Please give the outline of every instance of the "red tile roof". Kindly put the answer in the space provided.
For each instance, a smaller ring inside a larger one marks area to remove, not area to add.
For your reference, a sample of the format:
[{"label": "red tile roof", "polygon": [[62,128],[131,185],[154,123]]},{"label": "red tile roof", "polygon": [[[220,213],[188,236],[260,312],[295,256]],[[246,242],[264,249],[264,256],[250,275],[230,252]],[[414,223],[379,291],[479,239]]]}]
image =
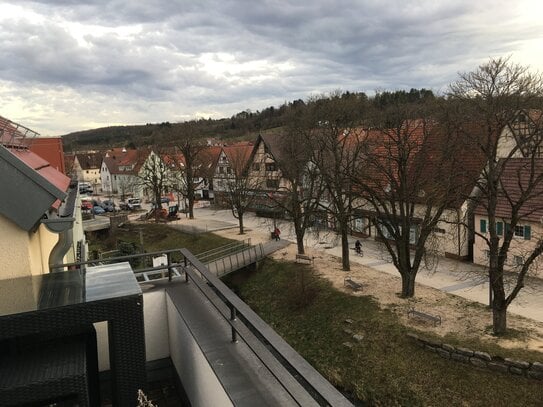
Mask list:
[{"label": "red tile roof", "polygon": [[28,145],[30,150],[49,162],[51,166],[62,173],[66,174],[64,155],[62,140],[60,137],[37,137],[28,139]]},{"label": "red tile roof", "polygon": [[[62,191],[66,192],[70,184],[70,178],[63,174],[64,164],[62,148],[62,143],[60,139],[45,139],[37,138],[38,134],[34,131],[0,116],[0,144],[4,145],[10,152],[29,167],[36,171],[44,179],[55,186]],[[62,202],[57,199],[51,206],[57,210]],[[53,166],[48,159],[49,158],[53,162]],[[36,151],[34,153],[32,145]]]},{"label": "red tile roof", "polygon": [[[502,165],[504,166],[500,182],[501,192],[498,198],[496,210],[496,216],[506,220],[511,218],[512,212],[512,205],[515,205],[524,194],[525,197],[531,185],[534,189],[528,194],[526,202],[522,206],[519,212],[520,218],[525,221],[536,222],[541,222],[543,219],[543,158],[535,159],[533,161],[529,158],[514,158],[507,160],[501,160]],[[487,212],[486,208],[479,204],[474,212],[479,215],[486,216]],[[536,179],[540,176],[540,180]]]},{"label": "red tile roof", "polygon": [[222,149],[226,155],[231,167],[238,167],[240,173],[246,167],[251,155],[254,146],[250,143],[241,143],[228,146],[224,146]]}]

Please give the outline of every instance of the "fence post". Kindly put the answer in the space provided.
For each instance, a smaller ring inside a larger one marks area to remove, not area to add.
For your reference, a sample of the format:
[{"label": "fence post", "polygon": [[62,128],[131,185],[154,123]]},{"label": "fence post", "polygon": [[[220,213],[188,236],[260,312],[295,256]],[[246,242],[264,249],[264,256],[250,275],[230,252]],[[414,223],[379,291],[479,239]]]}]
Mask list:
[{"label": "fence post", "polygon": [[168,281],[171,282],[172,280],[172,276],[171,257],[171,253],[167,253],[167,257],[168,271]]},{"label": "fence post", "polygon": [[188,283],[189,283],[189,277],[187,271],[188,264],[187,259],[188,258],[184,257],[184,264],[185,278],[185,282]]},{"label": "fence post", "polygon": [[[230,318],[231,321],[236,321],[236,311],[235,307],[231,304],[230,305],[230,309],[231,313]],[[237,333],[233,326],[231,328],[231,333],[232,341],[233,343],[237,343]]]}]

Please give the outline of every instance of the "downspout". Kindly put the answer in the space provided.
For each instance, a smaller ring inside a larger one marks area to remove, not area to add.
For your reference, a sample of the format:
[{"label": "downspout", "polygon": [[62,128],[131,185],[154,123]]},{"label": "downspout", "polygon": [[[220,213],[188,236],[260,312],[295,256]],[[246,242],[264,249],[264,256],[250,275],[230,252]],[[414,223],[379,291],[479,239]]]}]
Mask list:
[{"label": "downspout", "polygon": [[63,268],[57,266],[63,263],[63,260],[66,254],[71,248],[73,240],[73,224],[76,218],[72,217],[60,218],[56,217],[49,219],[42,219],[41,223],[44,224],[49,231],[59,234],[59,239],[58,241],[51,251],[49,258],[49,266],[50,272],[59,272],[63,271]]}]

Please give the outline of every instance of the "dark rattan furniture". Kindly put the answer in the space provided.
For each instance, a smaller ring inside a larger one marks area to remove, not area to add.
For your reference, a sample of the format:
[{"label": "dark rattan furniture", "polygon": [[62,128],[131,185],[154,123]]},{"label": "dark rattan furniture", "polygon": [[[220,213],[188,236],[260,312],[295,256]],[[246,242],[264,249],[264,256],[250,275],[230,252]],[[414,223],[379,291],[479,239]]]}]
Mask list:
[{"label": "dark rattan furniture", "polygon": [[[4,343],[33,335],[37,337],[41,335],[50,336],[52,332],[68,332],[72,329],[76,331],[95,322],[108,321],[110,363],[112,376],[112,399],[115,406],[136,406],[137,389],[144,389],[146,384],[144,327],[143,320],[143,296],[128,262],[113,265],[101,266],[91,268],[86,272],[72,271],[6,280],[0,280],[0,340]],[[14,404],[2,394],[0,398],[6,405]],[[36,383],[43,378],[43,374],[36,380],[31,373],[28,378]],[[70,374],[66,374],[66,386],[68,383]],[[61,336],[56,343],[61,344],[63,340]],[[3,370],[0,374],[7,375]],[[6,395],[10,392],[6,389]]]},{"label": "dark rattan furniture", "polygon": [[25,352],[21,354],[15,354],[3,358],[0,367],[0,405],[8,405],[12,406],[39,401],[53,401],[71,397],[74,403],[83,406],[90,405],[90,394],[89,377],[87,367],[86,343],[81,340],[71,340],[56,344],[51,343]]}]

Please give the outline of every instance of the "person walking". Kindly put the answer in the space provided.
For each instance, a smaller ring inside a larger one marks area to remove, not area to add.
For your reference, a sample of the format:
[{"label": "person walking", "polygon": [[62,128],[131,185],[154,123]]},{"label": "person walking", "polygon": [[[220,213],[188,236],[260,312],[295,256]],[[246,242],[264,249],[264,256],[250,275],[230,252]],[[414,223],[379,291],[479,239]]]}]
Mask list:
[{"label": "person walking", "polygon": [[280,239],[280,231],[278,227],[275,227],[274,232],[274,236],[276,241],[279,241]]}]

